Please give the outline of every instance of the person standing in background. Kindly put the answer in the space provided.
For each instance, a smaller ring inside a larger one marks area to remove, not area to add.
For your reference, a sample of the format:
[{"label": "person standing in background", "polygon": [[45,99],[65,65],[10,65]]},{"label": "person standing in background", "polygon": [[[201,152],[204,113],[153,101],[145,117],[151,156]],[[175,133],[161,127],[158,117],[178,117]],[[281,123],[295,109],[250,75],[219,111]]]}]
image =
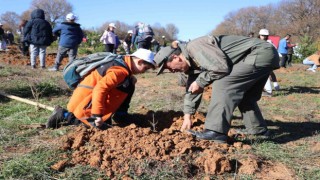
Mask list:
[{"label": "person standing in background", "polygon": [[19,28],[18,32],[20,33],[20,37],[19,42],[20,40],[20,45],[19,47],[21,51],[24,56],[28,56],[29,54],[29,45],[28,43],[23,40],[25,40],[25,36],[24,32],[23,32],[26,25],[28,21],[26,20],[22,20],[19,26]]},{"label": "person standing in background", "polygon": [[[280,87],[277,81],[277,79],[275,74],[272,70],[270,74],[270,75],[264,87],[264,91],[262,92],[262,96],[271,97],[272,97],[272,81],[275,90],[280,90]],[[259,32],[259,39],[266,41],[273,45],[276,48],[272,41],[269,38],[269,31],[266,29],[261,29]]]},{"label": "person standing in background", "polygon": [[124,46],[125,52],[126,54],[130,54],[131,47],[132,43],[131,38],[132,40],[132,35],[133,31],[131,30],[130,29],[127,33],[127,34],[124,39],[123,44],[123,48]]},{"label": "person standing in background", "polygon": [[107,31],[106,29],[100,39],[100,43],[101,41],[105,46],[105,51],[107,52],[111,52],[112,54],[115,46],[116,41],[116,37],[114,31],[116,28],[115,24],[114,23],[110,23],[107,29]]},{"label": "person standing in background", "polygon": [[51,68],[49,68],[49,71],[58,71],[61,64],[61,62],[64,56],[68,53],[69,61],[69,62],[73,61],[76,57],[77,56],[78,46],[82,41],[83,36],[83,32],[80,26],[80,24],[76,23],[75,22],[77,18],[73,13],[70,13],[66,15],[66,22],[64,22],[56,26],[53,30],[53,34],[58,37],[59,37],[59,44],[58,51],[54,66]]},{"label": "person standing in background", "polygon": [[135,26],[132,37],[132,42],[136,47],[137,49],[141,48],[146,49],[150,49],[151,47],[151,42],[153,38],[154,34],[153,30],[149,24],[145,24],[145,23],[140,22],[136,25],[138,26]]},{"label": "person standing in background", "polygon": [[5,33],[2,27],[3,25],[4,24],[0,23],[0,50],[6,50],[5,34]]},{"label": "person standing in background", "polygon": [[289,35],[288,33],[284,38],[280,40],[279,45],[278,51],[281,55],[281,59],[280,66],[282,68],[286,68],[286,66],[288,59],[288,49],[289,47],[293,47],[297,45],[293,44],[288,44],[287,42],[291,37],[290,33]]},{"label": "person standing in background", "polygon": [[[287,65],[288,67],[292,67],[292,56],[294,52],[293,51],[293,46],[288,46],[288,55],[287,53],[288,58]],[[291,44],[290,40],[287,40],[287,44],[291,45]]]},{"label": "person standing in background", "polygon": [[24,29],[24,33],[25,37],[24,41],[30,43],[31,54],[30,58],[32,70],[36,68],[36,58],[39,54],[40,60],[40,65],[42,69],[45,69],[46,57],[46,49],[53,41],[52,28],[49,22],[45,20],[45,14],[43,10],[41,9],[35,9],[31,14],[31,19],[26,25]]}]

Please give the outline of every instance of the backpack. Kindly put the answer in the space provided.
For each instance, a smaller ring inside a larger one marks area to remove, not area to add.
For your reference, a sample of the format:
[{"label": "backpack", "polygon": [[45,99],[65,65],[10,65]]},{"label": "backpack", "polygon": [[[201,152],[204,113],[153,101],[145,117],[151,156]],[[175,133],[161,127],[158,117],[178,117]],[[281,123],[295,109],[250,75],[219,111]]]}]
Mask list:
[{"label": "backpack", "polygon": [[141,39],[144,40],[149,37],[153,37],[154,33],[153,30],[149,24],[140,24],[138,27],[138,37],[139,35]]},{"label": "backpack", "polygon": [[118,62],[116,64],[124,67],[128,69],[127,65],[125,63],[122,59],[122,55],[118,55],[108,52],[98,52],[100,53],[96,53],[88,55],[88,56],[75,59],[67,64],[64,68],[63,71],[63,78],[66,83],[70,89],[74,90],[78,85],[82,79],[92,71],[104,64],[114,61]]}]

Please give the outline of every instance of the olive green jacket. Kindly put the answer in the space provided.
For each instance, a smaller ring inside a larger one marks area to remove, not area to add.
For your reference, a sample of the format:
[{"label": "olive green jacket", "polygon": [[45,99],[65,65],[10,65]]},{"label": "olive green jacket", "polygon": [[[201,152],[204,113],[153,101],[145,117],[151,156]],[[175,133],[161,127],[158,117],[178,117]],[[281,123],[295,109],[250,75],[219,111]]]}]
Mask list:
[{"label": "olive green jacket", "polygon": [[[190,66],[189,70],[185,73],[188,74],[188,79],[187,90],[193,81],[196,81],[199,86],[203,88],[209,85],[214,81],[222,78],[230,73],[234,64],[235,64],[242,60],[258,67],[266,67],[275,69],[279,68],[279,59],[277,51],[272,44],[257,38],[251,38],[242,36],[224,35],[219,36],[204,36],[193,40],[186,44],[179,45]],[[202,94],[196,94],[186,93],[184,100],[184,113],[190,114],[194,114],[200,103]],[[256,58],[258,53],[256,49],[267,49],[265,55],[275,57],[273,58]]]}]

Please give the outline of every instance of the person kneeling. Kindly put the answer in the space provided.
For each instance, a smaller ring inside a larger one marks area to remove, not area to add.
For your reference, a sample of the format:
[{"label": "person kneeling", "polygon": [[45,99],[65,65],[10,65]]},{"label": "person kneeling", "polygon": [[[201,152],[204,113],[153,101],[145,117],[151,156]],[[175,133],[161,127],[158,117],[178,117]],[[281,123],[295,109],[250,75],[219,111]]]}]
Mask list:
[{"label": "person kneeling", "polygon": [[[113,114],[126,115],[135,87],[136,79],[133,75],[135,74],[144,73],[146,70],[155,68],[154,55],[151,51],[144,49],[139,49],[131,55],[121,56],[122,58],[107,63],[100,66],[94,70],[82,80],[74,91],[67,106],[67,110],[59,106],[56,107],[53,113],[49,118],[46,125],[47,128],[57,128],[63,125],[76,125],[82,123],[92,127],[97,127],[101,129],[105,128],[105,122],[110,119]],[[121,61],[126,67],[116,62]]]}]

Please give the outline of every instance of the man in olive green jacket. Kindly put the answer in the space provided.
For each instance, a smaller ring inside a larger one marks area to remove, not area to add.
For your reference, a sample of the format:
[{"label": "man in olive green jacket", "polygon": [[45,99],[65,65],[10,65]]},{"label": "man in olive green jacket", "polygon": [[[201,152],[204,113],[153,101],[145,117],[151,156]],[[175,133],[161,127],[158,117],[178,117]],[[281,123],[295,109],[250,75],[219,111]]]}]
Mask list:
[{"label": "man in olive green jacket", "polygon": [[[241,111],[246,128],[245,132],[249,134],[264,135],[269,134],[266,123],[259,109],[257,102],[261,97],[261,93],[269,75],[272,70],[279,68],[279,57],[276,49],[269,43],[256,38],[252,38],[240,36],[223,35],[221,36],[204,36],[193,40],[186,44],[179,44],[177,48],[169,47],[162,48],[155,56],[155,61],[159,67],[158,75],[166,69],[172,72],[183,72],[188,75],[188,79],[184,101],[184,121],[180,131],[187,130],[199,139],[213,140],[219,142],[226,142],[227,138],[227,134],[230,128],[233,111],[238,107]],[[200,132],[188,130],[192,127],[191,115],[194,114],[200,103],[202,95],[203,89],[212,83],[212,95],[211,102],[208,108],[204,131]]]}]

